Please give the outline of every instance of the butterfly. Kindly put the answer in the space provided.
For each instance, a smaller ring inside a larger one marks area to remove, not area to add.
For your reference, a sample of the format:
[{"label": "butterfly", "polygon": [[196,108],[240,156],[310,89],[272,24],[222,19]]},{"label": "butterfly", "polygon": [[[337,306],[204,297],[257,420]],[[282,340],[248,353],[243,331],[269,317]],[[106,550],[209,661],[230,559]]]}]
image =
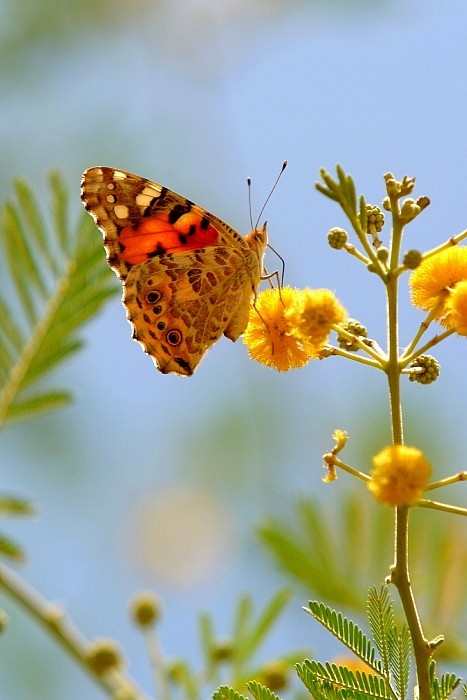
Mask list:
[{"label": "butterfly", "polygon": [[102,233],[108,262],[123,284],[123,304],[133,331],[133,337],[152,358],[158,370],[164,373],[191,376],[207,351],[223,334],[235,342],[246,329],[252,300],[256,295],[263,273],[263,259],[267,241],[266,223],[243,237],[227,224],[201,207],[161,185],[131,173],[106,167],[93,167],[84,172],[81,184],[81,200]]}]

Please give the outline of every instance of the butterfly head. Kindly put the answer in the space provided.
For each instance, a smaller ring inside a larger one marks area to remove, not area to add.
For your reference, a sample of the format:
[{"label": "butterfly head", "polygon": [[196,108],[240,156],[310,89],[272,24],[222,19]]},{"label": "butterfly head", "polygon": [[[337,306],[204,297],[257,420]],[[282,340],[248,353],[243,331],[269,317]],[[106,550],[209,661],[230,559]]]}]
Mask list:
[{"label": "butterfly head", "polygon": [[259,259],[261,260],[268,243],[267,226],[266,221],[263,226],[260,228],[253,229],[245,238],[245,239],[250,247],[252,249],[256,252]]}]

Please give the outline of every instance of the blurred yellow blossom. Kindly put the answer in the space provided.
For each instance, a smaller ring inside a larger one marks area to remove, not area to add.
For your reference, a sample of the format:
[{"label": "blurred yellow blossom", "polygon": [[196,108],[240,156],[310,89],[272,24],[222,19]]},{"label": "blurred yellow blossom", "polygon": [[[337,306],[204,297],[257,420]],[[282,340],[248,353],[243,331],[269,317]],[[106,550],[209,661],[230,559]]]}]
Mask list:
[{"label": "blurred yellow blossom", "polygon": [[399,506],[416,504],[426,487],[431,473],[431,466],[421,451],[416,448],[402,445],[390,445],[373,457],[373,468],[371,472],[371,480],[367,485],[376,500],[385,505]]}]

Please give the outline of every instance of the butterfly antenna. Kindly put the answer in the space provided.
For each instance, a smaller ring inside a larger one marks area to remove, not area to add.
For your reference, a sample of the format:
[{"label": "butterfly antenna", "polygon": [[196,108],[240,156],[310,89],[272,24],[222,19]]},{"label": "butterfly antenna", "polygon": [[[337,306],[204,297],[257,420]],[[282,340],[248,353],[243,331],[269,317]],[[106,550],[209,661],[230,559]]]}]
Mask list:
[{"label": "butterfly antenna", "polygon": [[[263,213],[282,175],[284,171],[287,166],[287,160],[285,160],[282,165],[281,171],[277,177],[275,182],[261,210],[257,219],[256,224],[254,227],[256,229]],[[251,207],[249,211],[251,212]],[[250,217],[251,219],[251,213]]]},{"label": "butterfly antenna", "polygon": [[251,178],[247,177],[248,196],[249,208],[249,213],[251,229],[253,230],[252,210],[251,191]]}]

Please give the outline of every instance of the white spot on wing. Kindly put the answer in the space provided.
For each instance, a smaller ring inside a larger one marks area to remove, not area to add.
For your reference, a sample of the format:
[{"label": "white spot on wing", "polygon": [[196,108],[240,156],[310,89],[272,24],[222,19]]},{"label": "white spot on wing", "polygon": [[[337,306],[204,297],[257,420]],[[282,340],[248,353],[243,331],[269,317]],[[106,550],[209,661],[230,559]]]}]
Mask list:
[{"label": "white spot on wing", "polygon": [[125,205],[120,205],[122,204],[114,206],[114,210],[115,216],[119,219],[123,219],[128,218],[129,212],[128,207]]}]

